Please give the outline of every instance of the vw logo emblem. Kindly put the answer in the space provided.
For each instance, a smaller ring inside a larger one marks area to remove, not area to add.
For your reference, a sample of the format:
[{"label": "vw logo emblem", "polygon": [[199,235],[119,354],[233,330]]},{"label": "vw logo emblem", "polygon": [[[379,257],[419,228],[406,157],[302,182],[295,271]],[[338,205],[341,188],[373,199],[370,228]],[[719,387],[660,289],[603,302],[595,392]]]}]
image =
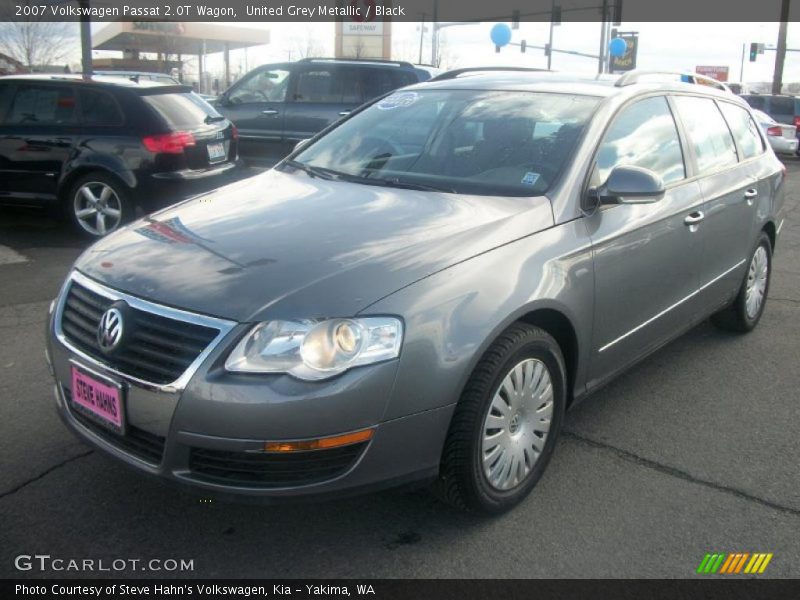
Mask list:
[{"label": "vw logo emblem", "polygon": [[122,337],[123,331],[123,318],[120,310],[112,307],[107,310],[102,316],[99,323],[97,331],[97,340],[101,350],[108,352],[114,350],[118,345]]}]

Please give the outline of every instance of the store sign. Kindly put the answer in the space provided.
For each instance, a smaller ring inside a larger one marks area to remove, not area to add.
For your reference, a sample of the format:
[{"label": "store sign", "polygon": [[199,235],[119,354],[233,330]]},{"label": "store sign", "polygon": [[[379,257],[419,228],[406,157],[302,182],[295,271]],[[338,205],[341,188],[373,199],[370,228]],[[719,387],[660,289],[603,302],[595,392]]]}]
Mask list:
[{"label": "store sign", "polygon": [[343,35],[383,35],[384,31],[384,25],[383,21],[366,21],[362,22],[352,21],[345,21],[343,24]]},{"label": "store sign", "polygon": [[701,75],[712,78],[721,82],[727,82],[729,78],[729,67],[725,66],[697,66],[694,71]]},{"label": "store sign", "polygon": [[612,56],[610,64],[611,72],[615,72],[630,71],[636,69],[636,63],[638,47],[638,33],[627,33],[617,36],[625,40],[627,47],[625,53],[620,56]]}]

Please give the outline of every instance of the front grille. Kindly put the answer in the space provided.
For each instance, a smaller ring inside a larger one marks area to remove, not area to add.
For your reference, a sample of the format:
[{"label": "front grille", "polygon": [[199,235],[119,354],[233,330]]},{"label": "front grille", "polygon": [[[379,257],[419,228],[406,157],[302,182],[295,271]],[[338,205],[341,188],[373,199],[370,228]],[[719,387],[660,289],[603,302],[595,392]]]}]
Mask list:
[{"label": "front grille", "polygon": [[97,340],[97,328],[103,314],[115,301],[72,281],[65,300],[61,320],[62,331],[71,344],[91,356],[121,372],[142,380],[158,384],[170,383],[179,378],[189,366],[219,333],[217,329],[166,317],[131,307],[129,314],[133,322],[124,324],[131,333],[125,335],[120,347],[110,354],[105,354],[100,350]]},{"label": "front grille", "polygon": [[[126,452],[154,465],[158,465],[161,461],[164,452],[165,438],[151,433],[131,425],[127,426],[125,435],[121,435],[98,424],[70,406],[70,413],[75,420],[101,438]],[[64,389],[65,397],[69,398],[70,390]]]},{"label": "front grille", "polygon": [[255,453],[214,450],[202,448],[192,448],[190,454],[190,469],[195,478],[214,483],[265,488],[307,485],[331,479],[347,471],[355,462],[368,442],[363,442],[333,449],[286,453]]}]

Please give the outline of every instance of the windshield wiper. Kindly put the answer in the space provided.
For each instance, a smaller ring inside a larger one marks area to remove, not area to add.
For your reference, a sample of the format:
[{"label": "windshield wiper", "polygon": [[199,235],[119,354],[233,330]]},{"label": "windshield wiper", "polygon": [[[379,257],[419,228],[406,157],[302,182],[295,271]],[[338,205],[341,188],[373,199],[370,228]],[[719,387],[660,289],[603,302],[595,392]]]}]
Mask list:
[{"label": "windshield wiper", "polygon": [[305,172],[310,176],[328,180],[334,180],[341,179],[342,174],[341,174],[336,171],[320,167],[314,166],[294,160],[288,160],[284,163],[294,168]]},{"label": "windshield wiper", "polygon": [[458,194],[458,192],[453,188],[400,180],[399,178],[366,178],[362,177],[357,180],[367,184],[383,185],[383,186],[422,191],[432,191]]}]

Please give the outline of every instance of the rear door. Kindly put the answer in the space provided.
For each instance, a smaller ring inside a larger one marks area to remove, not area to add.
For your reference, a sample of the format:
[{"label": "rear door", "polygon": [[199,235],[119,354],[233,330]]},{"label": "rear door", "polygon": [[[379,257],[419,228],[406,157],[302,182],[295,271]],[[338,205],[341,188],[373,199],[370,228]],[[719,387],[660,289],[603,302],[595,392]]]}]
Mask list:
[{"label": "rear door", "polygon": [[274,64],[261,67],[249,73],[222,95],[217,107],[221,113],[234,123],[238,129],[240,138],[240,152],[243,157],[251,159],[271,159],[283,157],[289,148],[284,139],[284,127],[287,95],[291,82],[291,66],[286,64]]},{"label": "rear door", "polygon": [[285,125],[285,136],[288,144],[293,145],[302,139],[308,139],[364,102],[365,94],[364,86],[365,81],[358,66],[332,63],[311,63],[299,63],[287,110]]},{"label": "rear door", "polygon": [[[704,218],[698,226],[704,233],[705,245],[701,281],[703,288],[704,306],[711,307],[724,303],[739,286],[744,268],[744,261],[749,252],[755,218],[755,204],[759,192],[756,178],[749,160],[763,149],[760,136],[747,121],[749,113],[724,102],[730,121],[726,121],[716,101],[709,97],[675,96],[674,101],[688,138],[689,148],[700,176],[699,180],[705,201],[702,210]],[[732,130],[736,132],[741,144],[737,147]]]},{"label": "rear door", "polygon": [[56,199],[58,182],[66,162],[72,156],[79,133],[74,86],[67,84],[44,82],[19,82],[16,87],[0,131],[0,155],[4,174],[3,195],[24,202],[52,201]]},{"label": "rear door", "polygon": [[593,339],[594,354],[590,370],[590,386],[594,386],[683,330],[696,319],[698,304],[696,291],[703,252],[702,231],[690,224],[704,204],[701,190],[684,158],[682,145],[670,105],[664,96],[654,96],[633,102],[622,109],[609,128],[598,148],[590,185],[597,186],[605,182],[614,167],[624,165],[646,168],[661,176],[666,186],[665,196],[652,204],[624,204],[604,206],[586,221],[592,240],[596,291]]}]

